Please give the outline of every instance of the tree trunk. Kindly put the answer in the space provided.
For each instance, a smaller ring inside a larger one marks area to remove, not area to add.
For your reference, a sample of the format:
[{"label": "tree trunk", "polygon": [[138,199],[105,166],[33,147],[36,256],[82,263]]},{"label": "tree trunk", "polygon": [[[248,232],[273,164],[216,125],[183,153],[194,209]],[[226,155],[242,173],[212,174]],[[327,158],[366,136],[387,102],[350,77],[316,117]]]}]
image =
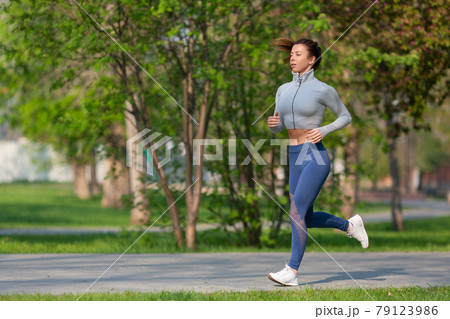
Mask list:
[{"label": "tree trunk", "polygon": [[403,223],[402,209],[400,187],[400,178],[399,174],[398,165],[396,143],[396,139],[392,138],[390,142],[389,158],[389,162],[390,172],[392,180],[391,197],[391,207],[392,223],[393,229],[399,231],[403,231],[404,228]]},{"label": "tree trunk", "polygon": [[108,139],[107,146],[112,149],[118,151],[118,154],[111,152],[105,160],[104,162],[106,175],[103,185],[103,190],[102,207],[116,207],[123,208],[124,206],[121,200],[121,196],[130,194],[130,184],[129,171],[128,167],[124,165],[124,159],[126,151],[126,144],[125,140],[124,125],[121,123],[117,122],[112,125],[112,132]]},{"label": "tree trunk", "polygon": [[94,148],[93,153],[93,158],[91,163],[90,164],[90,178],[91,194],[97,196],[95,195],[100,195],[100,186],[97,180],[96,173],[96,151]]},{"label": "tree trunk", "polygon": [[[355,176],[355,184],[354,191],[355,203],[359,203],[360,201],[360,173],[358,169],[356,169]],[[360,161],[359,144],[358,146],[357,163],[359,167]]]},{"label": "tree trunk", "polygon": [[183,235],[177,207],[175,203],[175,199],[172,192],[169,187],[167,178],[163,167],[159,168],[159,160],[156,153],[153,148],[152,155],[154,164],[154,168],[157,172],[163,190],[165,194],[167,203],[169,208],[169,212],[172,224],[174,236],[178,247],[183,247]]},{"label": "tree trunk", "polygon": [[[163,167],[159,168],[159,161],[155,150],[151,150],[151,154],[153,162],[153,167],[157,172],[159,178],[169,207],[169,212],[171,220],[175,239],[178,247],[183,247],[183,235],[178,211],[173,194],[169,187],[168,182]],[[148,205],[148,198],[146,192],[144,198],[142,195],[142,191],[138,191],[143,188],[146,190],[145,182],[146,175],[138,172],[134,161],[129,171],[130,177],[130,185],[134,200],[133,207],[131,213],[131,220],[132,224],[137,221],[142,217],[147,217],[147,221],[150,215],[150,212],[144,210]],[[131,119],[132,106],[130,102],[126,100],[126,121],[127,137],[130,138],[138,133],[137,126],[135,123],[136,119],[135,117]],[[143,162],[147,162],[145,157]],[[151,141],[150,146],[154,144]],[[143,154],[138,154],[143,156]]]},{"label": "tree trunk", "polygon": [[383,94],[384,102],[384,107],[388,116],[386,123],[388,143],[389,149],[388,154],[390,175],[392,180],[391,193],[391,206],[392,226],[393,230],[402,231],[403,229],[403,222],[400,187],[400,178],[398,164],[397,144],[396,146],[398,131],[398,114],[392,107],[392,97],[390,93],[386,92]]},{"label": "tree trunk", "polygon": [[148,208],[148,197],[146,185],[146,174],[139,171],[134,167],[130,167],[130,172],[131,190],[133,197],[133,205],[131,210],[130,225],[147,225],[149,221],[150,216],[150,212]]},{"label": "tree trunk", "polygon": [[359,152],[359,148],[357,134],[356,130],[351,126],[348,127],[350,134],[350,138],[348,142],[344,147],[344,162],[346,175],[344,180],[342,189],[344,197],[342,206],[341,210],[346,219],[348,219],[353,216],[355,207],[356,183],[356,166],[358,162]]},{"label": "tree trunk", "polygon": [[[150,216],[149,204],[148,200],[146,184],[146,173],[136,170],[136,159],[139,157],[143,157],[143,163],[147,162],[145,155],[142,153],[135,152],[136,148],[132,148],[133,156],[130,157],[133,159],[129,170],[130,176],[130,186],[133,199],[133,204],[132,204],[130,220],[131,225],[144,225],[148,224]],[[138,134],[137,125],[135,119],[128,114],[126,114],[125,118],[127,138],[129,139]],[[125,101],[128,110],[132,111],[132,107],[130,101]],[[138,140],[135,144],[139,142]]]},{"label": "tree trunk", "polygon": [[113,169],[114,165],[114,160],[113,156],[107,156],[104,161],[104,167],[106,174],[103,184],[102,207],[118,207],[118,200],[114,197],[115,193],[114,186],[115,185]]},{"label": "tree trunk", "polygon": [[[249,244],[254,247],[261,247],[261,232],[262,232],[260,211],[259,209],[257,200],[253,200],[250,204],[245,205],[247,210],[246,215],[250,217],[250,222],[246,224],[250,227],[248,227],[248,232]],[[255,188],[253,163],[251,162],[243,168],[247,184],[247,190],[255,195],[256,191]],[[256,222],[256,225],[253,223]]]},{"label": "tree trunk", "polygon": [[376,165],[378,158],[378,144],[374,142],[373,141],[372,153],[374,166],[373,167],[373,173],[374,177],[372,181],[372,191],[377,191],[378,173]]},{"label": "tree trunk", "polygon": [[122,161],[115,160],[114,156],[109,156],[104,160],[105,170],[107,175],[103,183],[103,188],[102,207],[113,207],[124,208],[121,200],[121,196],[130,194],[130,188],[129,181],[130,181],[128,168],[123,165]]},{"label": "tree trunk", "polygon": [[[275,207],[280,209],[278,209],[278,213],[272,217],[272,221],[270,229],[269,239],[274,240],[278,237],[281,226],[285,212],[283,208]],[[282,165],[284,172],[283,181],[282,185],[287,185],[288,181],[289,171],[289,165]],[[272,180],[272,185],[273,193],[275,194],[276,187],[275,183],[276,177],[275,171],[274,173],[273,169],[271,174]],[[282,190],[282,194],[276,194],[280,196],[286,196],[286,198],[290,198],[289,195],[289,190],[284,187],[280,190]],[[271,168],[275,167],[274,154],[274,148],[272,148],[271,153]]]},{"label": "tree trunk", "polygon": [[188,249],[195,250],[197,249],[196,236],[196,220],[195,220],[191,217],[189,221],[186,226],[186,246]]},{"label": "tree trunk", "polygon": [[[186,237],[186,247],[193,250],[197,249],[196,236],[196,224],[197,220],[196,207],[196,198],[195,193],[196,187],[191,187],[191,185],[195,180],[192,178],[195,176],[198,169],[203,166],[203,146],[200,146],[198,151],[199,153],[200,164],[194,171],[193,162],[192,163],[194,130],[191,118],[185,113],[183,116],[183,123],[184,143],[186,151],[185,161],[186,163],[186,180],[185,184],[187,189],[185,196],[187,212]],[[189,64],[191,55],[193,50],[193,38],[191,38],[188,44],[188,57],[185,56],[182,48],[180,47],[181,60],[188,71],[186,77],[183,81],[183,93],[184,103],[187,107],[188,112],[192,113],[195,109],[196,103],[194,94],[193,73],[193,68],[192,64]],[[199,126],[203,126],[205,123],[200,121]],[[202,178],[196,182],[202,184]],[[192,19],[188,22],[192,25]],[[203,92],[203,94],[207,94],[207,92]]]},{"label": "tree trunk", "polygon": [[89,185],[88,181],[86,177],[86,164],[84,163],[79,163],[76,159],[72,159],[71,162],[72,169],[73,175],[73,179],[74,191],[76,195],[79,199],[86,199],[90,198],[90,194]]},{"label": "tree trunk", "polygon": [[414,176],[415,172],[414,168],[415,164],[416,142],[414,133],[412,133],[406,136],[406,152],[405,150],[406,157],[406,164],[405,185],[406,193],[413,194],[417,193],[417,189],[415,184],[415,180]]},{"label": "tree trunk", "polygon": [[323,187],[321,188],[326,188],[332,186],[334,182],[332,177],[331,179],[331,177],[335,175],[335,148],[330,148],[328,150],[330,162],[330,172],[327,178],[324,183]]}]

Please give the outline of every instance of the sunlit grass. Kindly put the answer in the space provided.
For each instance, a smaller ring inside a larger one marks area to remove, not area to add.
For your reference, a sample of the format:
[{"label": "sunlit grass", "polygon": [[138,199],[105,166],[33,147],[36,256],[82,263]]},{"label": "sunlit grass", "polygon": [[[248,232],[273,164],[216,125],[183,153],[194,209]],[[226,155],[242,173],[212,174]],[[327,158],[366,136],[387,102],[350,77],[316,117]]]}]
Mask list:
[{"label": "sunlit grass", "polygon": [[[192,290],[168,291],[163,291],[154,293],[146,292],[135,292],[131,291],[119,292],[85,293],[80,300],[87,301],[204,301],[332,301],[336,300],[345,301],[372,301],[371,297],[377,301],[447,301],[449,298],[449,290],[447,285],[432,287],[421,287],[413,286],[398,288],[393,287],[366,289],[367,293],[360,288],[344,289],[325,289],[306,287],[302,289],[293,289],[287,288],[273,291],[255,290],[242,291],[238,292],[228,291],[219,291],[207,293],[203,292],[196,292]],[[74,301],[82,294],[70,294],[66,293],[57,295],[36,293],[38,294],[22,294],[0,295],[0,301]]]},{"label": "sunlit grass", "polygon": [[[73,187],[71,183],[5,183],[0,185],[0,228],[33,228],[66,227],[70,228],[83,227],[128,227],[130,222],[130,209],[106,208],[101,207],[101,196],[95,196],[87,200],[80,200],[73,194]],[[161,191],[149,190],[150,208],[153,219],[159,217],[167,208],[166,199]],[[212,203],[218,209],[214,199],[204,195],[199,211],[198,223],[220,223],[218,217],[211,213],[207,206]],[[358,205],[357,212],[362,214],[374,212],[389,212],[389,204],[380,202],[376,203],[363,202]],[[177,203],[180,213],[181,224],[185,223],[185,201],[180,199]],[[158,222],[158,226],[171,226],[169,214],[165,214]],[[261,210],[265,212],[269,211],[267,198],[261,198],[258,204]],[[224,216],[229,213],[226,200],[222,207]],[[409,208],[404,204],[404,210]]]},{"label": "sunlit grass", "polygon": [[[391,230],[391,224],[387,222],[366,224],[366,228],[370,237],[370,245],[368,249],[362,249],[360,243],[354,239],[347,238],[343,232],[326,229],[309,229],[309,233],[328,251],[343,252],[416,251],[450,251],[450,217],[441,217],[432,219],[418,220],[406,220],[404,232],[396,232]],[[0,236],[0,253],[121,253],[142,234],[142,232],[130,231],[123,231],[119,233],[71,235],[16,235]],[[227,233],[217,229],[198,232],[198,252],[268,252],[272,251],[287,252],[291,250],[291,229],[282,229],[275,245],[271,248],[250,247],[246,241],[240,238],[233,232]],[[177,248],[172,233],[145,233],[127,253],[172,253],[187,252],[185,248]],[[306,251],[323,251],[313,240],[309,239]]]},{"label": "sunlit grass", "polygon": [[115,208],[101,208],[101,198],[97,196],[87,200],[79,200],[73,193],[73,189],[72,184],[62,183],[14,183],[10,184],[0,184],[0,228],[50,227],[80,227],[121,226],[129,224],[130,216],[129,210],[122,210]]}]

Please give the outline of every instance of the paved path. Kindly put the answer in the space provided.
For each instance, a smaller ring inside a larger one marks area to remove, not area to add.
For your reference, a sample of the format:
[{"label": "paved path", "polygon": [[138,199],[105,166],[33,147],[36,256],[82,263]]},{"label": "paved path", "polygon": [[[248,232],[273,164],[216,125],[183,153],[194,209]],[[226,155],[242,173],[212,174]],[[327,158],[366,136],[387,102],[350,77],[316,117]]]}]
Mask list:
[{"label": "paved path", "polygon": [[[290,253],[196,253],[174,254],[129,254],[123,256],[89,291],[152,291],[190,289],[206,292],[221,290],[244,291],[250,289],[275,290],[280,289],[302,289],[308,286],[318,288],[333,287],[331,288],[357,287],[356,283],[325,253],[312,252],[305,255],[299,277],[300,287],[283,287],[267,279],[267,273],[281,270]],[[65,292],[82,293],[121,255],[115,254],[13,254],[0,256],[0,294],[43,292],[57,294]],[[330,253],[333,257],[364,288],[378,287],[419,285],[420,286],[450,284],[450,273],[447,268],[450,263],[450,253],[405,253],[399,252],[385,253],[358,252],[360,253]]]},{"label": "paved path", "polygon": [[[123,230],[119,227],[91,227],[75,228],[51,227],[49,228],[32,228],[14,229],[0,228],[0,235],[51,235],[74,234],[110,233],[118,233]],[[438,201],[428,201],[406,200],[405,199],[404,204],[414,206],[414,208],[406,209],[403,211],[404,219],[421,219],[445,216],[450,216],[450,204]],[[391,221],[391,217],[390,212],[379,212],[377,213],[366,213],[362,214],[365,223]],[[221,225],[218,224],[198,224],[197,227],[198,231],[217,228]],[[154,226],[147,231],[150,232],[163,232],[172,231],[172,227],[162,227]],[[284,225],[289,228],[291,223],[287,220]],[[144,231],[146,228],[134,228],[135,230]],[[126,230],[132,230],[133,228],[129,227]],[[233,230],[232,226],[229,230]]]}]

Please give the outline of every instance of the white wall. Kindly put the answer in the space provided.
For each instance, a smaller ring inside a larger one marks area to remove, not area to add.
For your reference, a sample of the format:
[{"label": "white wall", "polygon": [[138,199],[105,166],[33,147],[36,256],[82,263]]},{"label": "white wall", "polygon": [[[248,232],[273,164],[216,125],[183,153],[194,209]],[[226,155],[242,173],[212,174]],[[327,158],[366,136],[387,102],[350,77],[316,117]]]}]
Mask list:
[{"label": "white wall", "polygon": [[[72,182],[72,172],[69,165],[60,155],[55,152],[48,146],[43,146],[32,142],[23,137],[16,140],[0,140],[0,183],[18,181],[22,180],[27,181],[43,181]],[[97,163],[97,177],[99,182],[102,182],[104,177],[104,171],[102,163]]]}]

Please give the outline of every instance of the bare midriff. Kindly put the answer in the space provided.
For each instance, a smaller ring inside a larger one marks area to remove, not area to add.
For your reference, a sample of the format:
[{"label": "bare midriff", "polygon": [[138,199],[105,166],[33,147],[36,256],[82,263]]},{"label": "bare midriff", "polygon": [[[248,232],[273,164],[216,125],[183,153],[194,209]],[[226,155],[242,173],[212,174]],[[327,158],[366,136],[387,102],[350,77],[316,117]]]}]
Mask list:
[{"label": "bare midriff", "polygon": [[[310,129],[287,129],[289,138],[291,141],[290,140],[290,145],[295,145],[302,144],[306,142],[307,142],[307,132],[312,130]],[[294,141],[295,143],[295,144],[293,143]]]}]

